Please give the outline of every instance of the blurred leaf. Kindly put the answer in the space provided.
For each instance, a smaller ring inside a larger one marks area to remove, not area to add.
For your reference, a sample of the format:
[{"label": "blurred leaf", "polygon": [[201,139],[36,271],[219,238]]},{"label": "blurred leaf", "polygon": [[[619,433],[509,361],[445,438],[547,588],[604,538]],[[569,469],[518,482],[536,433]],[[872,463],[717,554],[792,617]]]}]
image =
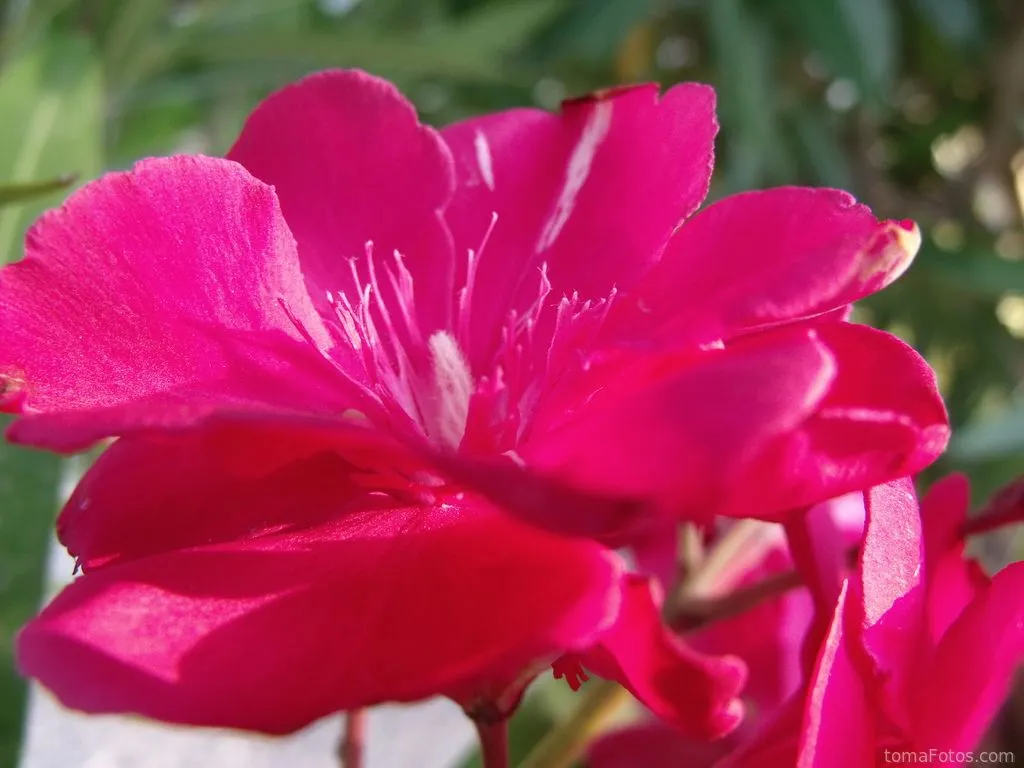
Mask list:
[{"label": "blurred leaf", "polygon": [[[101,163],[102,82],[99,63],[86,39],[53,36],[15,61],[0,74],[0,115],[14,115],[19,119],[0,121],[0,177],[13,184],[74,173],[87,178],[99,172]],[[63,192],[55,192],[31,202],[7,206],[0,210],[0,260],[9,261],[20,256],[20,243],[27,225],[43,210],[61,201]]]},{"label": "blurred leaf", "polygon": [[885,100],[894,80],[898,62],[898,37],[897,20],[893,0],[838,0],[844,17],[859,53],[859,67],[862,91],[869,99]]},{"label": "blurred leaf", "polygon": [[[457,22],[446,25],[442,37],[452,46],[468,46],[505,55],[518,51],[548,23],[559,9],[559,3],[548,0],[521,0],[515,1],[503,0],[502,2],[490,3],[460,18]],[[643,1],[636,4],[643,5]]]},{"label": "blurred leaf", "polygon": [[229,0],[209,0],[191,7],[192,17],[188,19],[189,24],[220,32],[231,32],[240,28],[249,28],[263,24],[279,27],[284,25],[294,29],[299,28],[303,10],[310,4],[309,0],[247,0],[240,2]]},{"label": "blurred leaf", "polygon": [[[56,508],[60,460],[55,456],[31,451],[0,441],[0,765],[16,765],[20,737],[25,685],[14,669],[12,642],[14,634],[21,625],[36,612],[42,595],[45,555]],[[0,422],[0,429],[5,429],[10,420],[4,417]]]},{"label": "blurred leaf", "polygon": [[[16,183],[74,172],[89,176],[100,169],[102,92],[99,66],[86,40],[53,36],[11,63],[0,75],[0,115],[18,117],[0,121],[0,177]],[[59,462],[57,458],[0,443],[0,657],[0,765],[15,764],[25,686],[12,669],[11,642],[14,631],[36,610],[41,593],[43,565],[55,509]],[[7,261],[20,257],[19,243],[25,227],[40,211],[64,197],[60,188],[29,203],[20,202],[0,209],[0,260]]]},{"label": "blurred leaf", "polygon": [[921,269],[930,271],[961,289],[994,297],[999,297],[1008,292],[1024,293],[1024,262],[1007,261],[991,251],[962,250],[957,252],[948,252],[933,246],[926,246],[918,260]]},{"label": "blurred leaf", "polygon": [[812,171],[816,181],[827,186],[847,190],[853,190],[853,180],[849,162],[837,138],[835,130],[828,124],[828,115],[822,110],[806,108],[797,111],[792,121],[801,153]]},{"label": "blurred leaf", "polygon": [[143,2],[121,3],[106,32],[101,50],[106,71],[111,79],[138,78],[152,65],[155,48],[167,49],[160,42],[157,31],[162,21],[165,25],[172,10],[170,0],[147,0]]},{"label": "blurred leaf", "polygon": [[964,461],[983,461],[1001,458],[1024,453],[1024,401],[1019,401],[1001,413],[999,417],[968,425],[955,433],[948,452],[952,458]]},{"label": "blurred leaf", "polygon": [[917,7],[937,33],[950,42],[961,45],[966,45],[978,42],[982,35],[982,22],[975,0],[916,0]]},{"label": "blurred leaf", "polygon": [[709,34],[719,71],[718,110],[723,126],[723,131],[729,138],[729,153],[725,177],[725,194],[763,185],[772,171],[777,171],[786,161],[786,151],[779,140],[776,121],[777,100],[774,93],[772,76],[774,61],[770,38],[760,19],[750,13],[740,0],[717,0],[708,7]]},{"label": "blurred leaf", "polygon": [[0,65],[5,64],[9,58],[17,55],[21,51],[31,48],[53,20],[57,16],[73,4],[76,0],[12,0],[8,5],[0,26]]},{"label": "blurred leaf", "polygon": [[[234,72],[238,81],[273,86],[279,81],[304,74],[310,70],[334,67],[358,67],[389,78],[450,78],[467,82],[504,83],[517,81],[517,69],[502,59],[517,50],[559,7],[545,0],[530,0],[526,2],[504,2],[489,4],[437,29],[430,29],[417,34],[377,31],[373,33],[355,24],[343,24],[335,31],[298,30],[276,27],[240,28],[210,35],[201,30],[183,44],[182,55],[198,57],[215,68],[227,68]],[[523,76],[518,79],[531,82],[531,77]]]},{"label": "blurred leaf", "polygon": [[[584,0],[569,3],[558,16],[535,40],[531,50],[543,60],[558,55],[591,59],[595,60],[606,59],[613,54],[631,29],[651,14],[653,4],[652,0],[606,0],[602,2],[590,2]],[[549,7],[556,4],[548,3]]]},{"label": "blurred leaf", "polygon": [[31,182],[6,184],[0,183],[0,205],[24,202],[60,190],[65,189],[77,180],[75,175],[66,175],[47,180]]},{"label": "blurred leaf", "polygon": [[807,45],[819,55],[833,76],[850,79],[866,101],[876,106],[882,106],[896,71],[898,39],[895,13],[890,0],[793,0],[787,6],[790,20],[804,38]]}]

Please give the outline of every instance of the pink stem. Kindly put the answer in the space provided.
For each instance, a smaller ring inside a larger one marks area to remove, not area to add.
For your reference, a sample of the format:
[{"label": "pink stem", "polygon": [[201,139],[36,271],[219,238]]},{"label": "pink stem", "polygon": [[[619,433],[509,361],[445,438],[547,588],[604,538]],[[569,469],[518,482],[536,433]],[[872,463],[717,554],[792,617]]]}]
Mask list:
[{"label": "pink stem", "polygon": [[482,720],[474,720],[478,733],[482,751],[484,768],[509,768],[508,735],[508,722],[506,718],[496,722],[490,722]]},{"label": "pink stem", "polygon": [[366,726],[366,712],[362,709],[346,712],[345,719],[344,734],[338,750],[341,768],[362,768],[365,744]]}]

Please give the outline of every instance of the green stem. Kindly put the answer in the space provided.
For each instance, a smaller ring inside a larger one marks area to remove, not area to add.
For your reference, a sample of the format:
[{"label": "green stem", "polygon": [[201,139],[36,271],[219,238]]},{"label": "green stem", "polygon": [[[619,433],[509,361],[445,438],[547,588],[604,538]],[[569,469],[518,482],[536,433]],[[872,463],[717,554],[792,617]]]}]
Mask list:
[{"label": "green stem", "polygon": [[[793,576],[789,575],[752,590],[753,594],[743,594],[735,601],[726,601],[721,605],[694,601],[714,585],[738,555],[757,543],[765,534],[765,525],[757,521],[742,520],[738,522],[719,540],[711,551],[696,559],[695,566],[686,576],[672,603],[666,606],[669,621],[687,619],[701,625],[717,618],[717,612],[727,617],[740,608],[750,607],[752,597],[757,601],[793,588]],[[529,754],[518,768],[568,768],[583,755],[590,741],[605,728],[611,719],[631,698],[628,692],[615,683],[602,680],[593,680],[587,684],[581,703],[567,720],[553,727]]]},{"label": "green stem", "polygon": [[603,729],[611,719],[630,699],[629,693],[616,683],[603,680],[595,680],[590,682],[580,704],[567,721],[550,730],[531,752],[518,768],[568,768],[581,756],[592,738]]}]

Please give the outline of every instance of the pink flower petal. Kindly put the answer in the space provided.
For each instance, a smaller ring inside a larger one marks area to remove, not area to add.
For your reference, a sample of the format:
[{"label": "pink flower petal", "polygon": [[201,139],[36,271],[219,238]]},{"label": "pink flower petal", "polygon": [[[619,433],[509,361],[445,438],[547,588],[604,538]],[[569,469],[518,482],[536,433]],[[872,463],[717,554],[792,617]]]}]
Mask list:
[{"label": "pink flower petal", "polygon": [[384,502],[312,529],[161,554],[106,567],[77,579],[22,631],[16,645],[21,671],[40,680],[68,706],[90,712],[131,712],[167,721],[287,734],[333,712],[389,701],[414,701],[437,693],[482,694],[564,650],[589,646],[616,616],[621,596],[621,567],[617,558],[592,543],[562,539],[524,526],[470,500],[448,499],[434,508],[393,508]]},{"label": "pink flower petal", "polygon": [[816,505],[785,523],[790,551],[795,563],[810,591],[814,604],[814,616],[807,634],[803,651],[804,667],[811,670],[832,623],[834,608],[851,569],[850,551],[863,537],[866,511],[864,492],[854,492]]},{"label": "pink flower petal", "polygon": [[663,591],[672,589],[679,575],[680,549],[679,522],[674,519],[666,519],[654,523],[637,531],[630,543],[630,549],[634,556],[636,563],[635,570],[642,574],[651,576]]},{"label": "pink flower petal", "polygon": [[964,557],[963,529],[970,503],[969,483],[964,475],[952,474],[936,482],[921,501],[925,552],[925,577],[928,591],[927,620],[931,646],[935,646],[967,605],[989,584],[990,580],[977,563]]},{"label": "pink flower petal", "polygon": [[[737,616],[716,621],[686,638],[694,647],[703,652],[736,656],[744,662],[749,670],[747,683],[743,693],[745,702],[750,702],[757,725],[770,717],[799,689],[803,679],[801,655],[804,638],[812,620],[813,606],[807,589],[793,589],[780,596],[765,600]],[[748,586],[790,570],[792,561],[781,544],[771,548],[739,578],[715,593],[723,594],[742,586]]]},{"label": "pink flower petal", "polygon": [[849,194],[837,190],[786,187],[734,195],[710,206],[686,223],[672,239],[660,263],[649,273],[642,284],[617,305],[621,321],[632,326],[632,331],[656,331],[668,341],[704,343],[830,311],[885,287],[905,271],[917,250],[921,237],[912,222],[877,221],[866,206],[857,204]]},{"label": "pink flower petal", "polygon": [[847,589],[845,584],[834,613],[830,630],[822,647],[816,669],[809,683],[807,695],[797,763],[798,768],[874,768],[874,726],[866,692],[854,662],[844,626],[847,601]]},{"label": "pink flower petal", "polygon": [[796,765],[801,733],[801,723],[804,711],[804,690],[790,699],[780,711],[751,738],[746,740],[722,760],[715,764],[715,768],[791,768]]},{"label": "pink flower petal", "polygon": [[852,639],[862,647],[871,665],[869,686],[879,699],[879,706],[897,726],[905,727],[909,720],[909,697],[915,676],[915,669],[925,642],[925,623],[926,595],[923,570],[923,548],[920,515],[913,483],[908,477],[872,489],[866,494],[868,519],[859,565],[860,578],[851,591],[851,621],[856,623],[856,631]]},{"label": "pink flower petal", "polygon": [[[475,369],[488,364],[500,326],[510,309],[521,310],[537,297],[538,269],[546,263],[555,298],[577,292],[585,299],[605,298],[614,286],[626,287],[648,266],[655,262],[673,229],[697,208],[707,193],[713,158],[713,140],[717,130],[712,89],[685,83],[668,90],[659,100],[657,85],[617,89],[565,103],[561,116],[524,108],[482,117],[447,127],[442,133],[454,155],[459,183],[456,196],[445,215],[455,237],[457,254],[479,250],[468,355]],[[483,246],[494,213],[498,217]]]},{"label": "pink flower petal", "polygon": [[942,478],[935,483],[921,500],[920,509],[923,526],[925,561],[929,571],[948,552],[953,549],[959,549],[962,553],[963,529],[970,503],[970,486],[966,475],[955,473]]},{"label": "pink flower petal", "polygon": [[62,208],[45,214],[27,235],[27,259],[0,271],[0,385],[7,409],[41,415],[43,426],[16,425],[13,438],[61,450],[80,448],[94,440],[141,422],[172,428],[215,410],[266,411],[305,407],[339,414],[354,401],[313,344],[327,344],[326,333],[304,290],[291,236],[280,213],[273,190],[228,161],[199,157],[176,157],[140,162],[133,171],[111,174],[75,193]]},{"label": "pink flower petal", "polygon": [[[129,437],[116,441],[94,464],[79,483],[57,521],[59,538],[87,573],[94,568],[182,548],[249,539],[320,524],[339,514],[351,500],[366,495],[354,476],[355,468],[322,444],[306,439],[302,434],[279,433],[276,444],[251,427],[234,425],[219,429],[199,430],[170,439]],[[278,454],[272,463],[264,453],[273,450]]]},{"label": "pink flower petal", "polygon": [[828,391],[799,429],[783,432],[772,445],[766,446],[743,482],[736,483],[737,491],[727,514],[742,516],[755,513],[744,510],[784,510],[805,507],[827,499],[916,473],[939,457],[949,439],[948,419],[931,369],[919,354],[892,335],[865,326],[834,322],[814,325],[817,340],[835,359],[835,374]]},{"label": "pink flower petal", "polygon": [[918,749],[968,751],[975,748],[1005,699],[1024,654],[1024,563],[1014,563],[995,576],[990,586],[983,588],[951,626],[939,645],[930,673],[923,676],[915,690],[914,746]]},{"label": "pink flower petal", "polygon": [[742,661],[731,656],[713,657],[696,652],[670,632],[661,619],[659,602],[655,598],[650,580],[632,575],[627,580],[620,614],[617,621],[600,639],[596,646],[580,655],[584,666],[604,678],[617,681],[630,691],[660,719],[697,738],[718,738],[734,730],[742,718],[743,708],[738,696],[746,679],[746,668]]},{"label": "pink flower petal", "polygon": [[[703,517],[713,514],[744,475],[746,467],[771,440],[798,427],[813,412],[828,390],[835,369],[830,354],[805,330],[800,329],[762,337],[674,364],[672,358],[648,360],[624,371],[593,397],[577,416],[546,432],[537,427],[535,437],[520,452],[530,466],[593,492],[633,498],[661,497],[681,514]],[[758,514],[758,505],[750,503],[743,516]]]},{"label": "pink flower petal", "polygon": [[586,763],[588,768],[673,768],[713,768],[734,744],[733,738],[728,738],[710,742],[688,739],[675,730],[658,723],[651,723],[618,730],[602,736],[588,751]]},{"label": "pink flower petal", "polygon": [[[348,261],[355,259],[364,281],[367,277],[366,244],[372,242],[378,270],[383,273],[395,250],[402,254],[414,281],[416,308],[423,333],[448,326],[453,299],[453,260],[450,236],[440,216],[453,191],[451,156],[437,133],[417,121],[415,109],[389,82],[358,71],[328,71],[311,76],[272,95],[253,112],[228,156],[276,189],[285,218],[295,235],[306,281],[318,307],[333,314],[326,302],[327,292],[345,294],[354,302],[362,285],[355,284]],[[388,300],[394,299],[385,283]]]}]

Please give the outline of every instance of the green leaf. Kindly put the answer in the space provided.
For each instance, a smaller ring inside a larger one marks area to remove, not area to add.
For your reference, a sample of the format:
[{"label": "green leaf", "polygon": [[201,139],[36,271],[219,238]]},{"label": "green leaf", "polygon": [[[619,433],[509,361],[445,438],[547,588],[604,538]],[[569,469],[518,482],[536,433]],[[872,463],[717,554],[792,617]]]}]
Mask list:
[{"label": "green leaf", "polygon": [[708,9],[710,41],[720,79],[718,86],[718,112],[723,125],[723,135],[728,140],[723,188],[715,192],[729,193],[764,185],[772,176],[793,177],[788,172],[788,155],[779,138],[777,120],[777,102],[772,75],[774,67],[774,52],[768,35],[760,19],[752,14],[740,0],[715,0]]},{"label": "green leaf", "polygon": [[[588,2],[571,2],[547,27],[537,38],[532,47],[534,54],[545,59],[569,55],[596,60],[607,59],[610,53],[614,53],[628,32],[638,23],[649,17],[653,3],[649,0],[608,0],[600,3]],[[550,8],[555,3],[548,3]]]},{"label": "green leaf", "polygon": [[[0,179],[18,183],[73,174],[86,178],[97,174],[101,168],[102,136],[101,125],[103,102],[102,81],[99,63],[87,41],[81,38],[54,36],[16,60],[0,74],[0,115],[17,117],[0,121]],[[18,258],[25,229],[41,211],[60,202],[64,192],[56,191],[30,202],[6,206],[0,210],[0,263]]]},{"label": "green leaf", "polygon": [[0,205],[26,202],[41,196],[64,189],[74,183],[77,177],[70,174],[46,180],[31,182],[4,184],[0,183]]},{"label": "green leaf", "polygon": [[960,290],[997,298],[1008,292],[1024,293],[1024,262],[1009,261],[990,251],[965,250],[948,252],[928,244],[916,262],[922,271],[928,271],[955,286]]},{"label": "green leaf", "polygon": [[121,3],[105,34],[101,51],[103,56],[105,70],[111,77],[125,83],[135,82],[146,72],[156,67],[170,52],[158,34],[160,27],[168,25],[171,8],[168,0],[147,0],[143,2]]},{"label": "green leaf", "polygon": [[[512,2],[506,1],[488,4],[464,16],[456,22],[445,26],[441,36],[454,46],[471,46],[476,49],[506,55],[519,51],[554,17],[559,8],[559,4],[546,0],[519,0]],[[635,5],[644,5],[639,2]]]},{"label": "green leaf", "polygon": [[[0,441],[0,765],[16,765],[20,737],[25,685],[15,671],[12,644],[14,634],[38,609],[44,582],[44,562],[56,508],[60,461],[56,456],[31,451]],[[0,419],[0,428],[5,429],[10,419]]]},{"label": "green leaf", "polygon": [[951,458],[971,462],[992,460],[1024,453],[1024,401],[1019,401],[994,418],[970,424],[955,433],[950,445],[949,454]]},{"label": "green leaf", "polygon": [[6,12],[0,20],[0,65],[6,64],[9,58],[35,46],[53,20],[75,2],[75,0],[11,0],[7,6]]},{"label": "green leaf", "polygon": [[828,116],[821,110],[810,108],[801,108],[794,114],[793,127],[797,138],[800,151],[818,182],[827,186],[847,190],[853,189],[853,179],[849,162],[839,142],[835,131],[828,123]]},{"label": "green leaf", "polygon": [[982,38],[982,20],[977,4],[972,0],[916,0],[917,8],[936,32],[948,41],[958,45],[969,45],[979,42]]},{"label": "green leaf", "polygon": [[312,69],[335,67],[358,67],[392,79],[448,78],[475,83],[508,83],[518,80],[532,84],[533,78],[519,73],[504,61],[532,32],[548,19],[557,8],[549,3],[533,0],[529,2],[505,2],[487,6],[439,28],[413,33],[370,30],[356,24],[343,24],[335,31],[301,30],[273,27],[239,28],[207,35],[202,29],[183,43],[179,55],[198,57],[208,64],[207,76],[218,72],[233,71],[239,81],[262,86],[305,73]]},{"label": "green leaf", "polygon": [[897,20],[890,0],[793,0],[786,6],[790,21],[804,38],[807,45],[819,55],[833,76],[852,80],[866,101],[876,106],[883,106],[894,77],[898,61],[898,44]]},{"label": "green leaf", "polygon": [[[102,97],[100,67],[87,41],[77,38],[53,36],[18,57],[0,73],[0,171],[0,177],[18,185],[75,172],[87,177],[100,171]],[[43,583],[42,574],[54,515],[60,463],[56,457],[0,443],[0,703],[0,765],[15,765],[21,728],[24,685],[14,671],[11,658],[13,632],[37,610]],[[0,208],[0,263],[18,258],[24,229],[40,211],[60,201],[64,194],[62,186],[30,202],[22,201]]]}]

